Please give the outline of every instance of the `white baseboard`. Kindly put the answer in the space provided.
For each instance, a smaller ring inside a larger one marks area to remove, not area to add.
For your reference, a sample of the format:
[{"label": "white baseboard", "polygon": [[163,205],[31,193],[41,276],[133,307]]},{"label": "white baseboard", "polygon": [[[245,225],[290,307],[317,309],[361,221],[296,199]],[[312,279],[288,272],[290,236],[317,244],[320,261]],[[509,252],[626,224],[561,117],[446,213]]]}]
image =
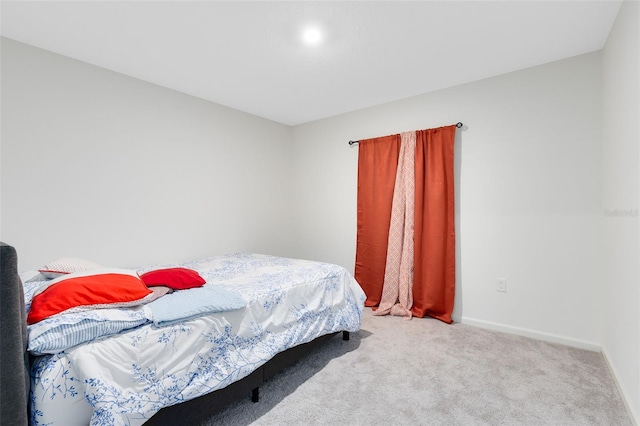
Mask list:
[{"label": "white baseboard", "polygon": [[478,327],[536,339],[553,343],[563,344],[567,346],[599,352],[602,352],[602,346],[596,343],[580,340],[558,335],[502,324],[465,317],[461,317],[460,320],[461,323]]},{"label": "white baseboard", "polygon": [[603,347],[602,354],[607,365],[610,371],[616,385],[631,419],[635,426],[638,426],[640,423],[640,418],[639,413],[636,412],[634,408],[630,403],[631,400],[629,395],[625,391],[620,384],[618,378],[619,377],[615,368],[613,364],[611,363],[607,354],[606,348]]}]

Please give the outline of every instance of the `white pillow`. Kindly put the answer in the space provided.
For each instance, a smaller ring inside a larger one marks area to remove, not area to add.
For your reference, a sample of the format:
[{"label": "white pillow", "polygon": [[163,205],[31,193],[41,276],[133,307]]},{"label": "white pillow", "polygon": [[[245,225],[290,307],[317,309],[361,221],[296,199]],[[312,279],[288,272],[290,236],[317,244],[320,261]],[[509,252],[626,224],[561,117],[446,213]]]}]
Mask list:
[{"label": "white pillow", "polygon": [[64,257],[55,260],[45,265],[37,271],[50,280],[71,273],[86,271],[103,268],[101,265],[91,261],[83,259],[71,257]]}]

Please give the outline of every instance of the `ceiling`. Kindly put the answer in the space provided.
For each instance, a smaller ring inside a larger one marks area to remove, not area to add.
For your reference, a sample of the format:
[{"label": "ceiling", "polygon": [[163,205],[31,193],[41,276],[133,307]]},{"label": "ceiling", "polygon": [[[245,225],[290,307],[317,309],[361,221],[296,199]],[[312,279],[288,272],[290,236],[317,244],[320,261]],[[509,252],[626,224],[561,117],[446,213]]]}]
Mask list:
[{"label": "ceiling", "polygon": [[[23,1],[1,2],[1,32],[3,36],[288,125],[295,125],[437,90],[602,49],[620,6],[620,1],[359,1],[256,1]],[[309,46],[302,41],[302,30],[312,24],[323,33],[321,43]]]}]

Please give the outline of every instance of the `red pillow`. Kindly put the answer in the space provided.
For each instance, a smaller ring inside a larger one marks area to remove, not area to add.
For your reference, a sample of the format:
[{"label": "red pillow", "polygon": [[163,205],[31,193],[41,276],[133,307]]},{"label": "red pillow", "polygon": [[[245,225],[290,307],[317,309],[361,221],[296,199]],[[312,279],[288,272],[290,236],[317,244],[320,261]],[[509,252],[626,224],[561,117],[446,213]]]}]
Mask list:
[{"label": "red pillow", "polygon": [[123,307],[135,306],[146,302],[153,297],[153,292],[147,288],[134,271],[120,270],[103,270],[91,271],[69,274],[49,282],[46,288],[33,297],[27,320],[27,324],[32,324],[62,312],[72,312],[93,309]]},{"label": "red pillow", "polygon": [[198,287],[200,287],[207,282],[199,275],[197,271],[185,268],[175,267],[177,268],[169,268],[150,271],[139,276],[147,286],[166,286],[176,290],[180,290]]}]

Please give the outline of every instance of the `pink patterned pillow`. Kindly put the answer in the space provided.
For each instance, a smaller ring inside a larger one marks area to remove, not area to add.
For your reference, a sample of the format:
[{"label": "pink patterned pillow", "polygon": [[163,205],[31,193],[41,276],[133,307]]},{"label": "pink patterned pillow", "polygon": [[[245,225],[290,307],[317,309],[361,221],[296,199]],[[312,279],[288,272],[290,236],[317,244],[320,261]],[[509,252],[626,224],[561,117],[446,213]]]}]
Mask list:
[{"label": "pink patterned pillow", "polygon": [[48,263],[38,270],[41,274],[47,278],[52,279],[71,273],[93,270],[102,268],[102,266],[94,262],[83,259],[71,257],[63,257]]}]

